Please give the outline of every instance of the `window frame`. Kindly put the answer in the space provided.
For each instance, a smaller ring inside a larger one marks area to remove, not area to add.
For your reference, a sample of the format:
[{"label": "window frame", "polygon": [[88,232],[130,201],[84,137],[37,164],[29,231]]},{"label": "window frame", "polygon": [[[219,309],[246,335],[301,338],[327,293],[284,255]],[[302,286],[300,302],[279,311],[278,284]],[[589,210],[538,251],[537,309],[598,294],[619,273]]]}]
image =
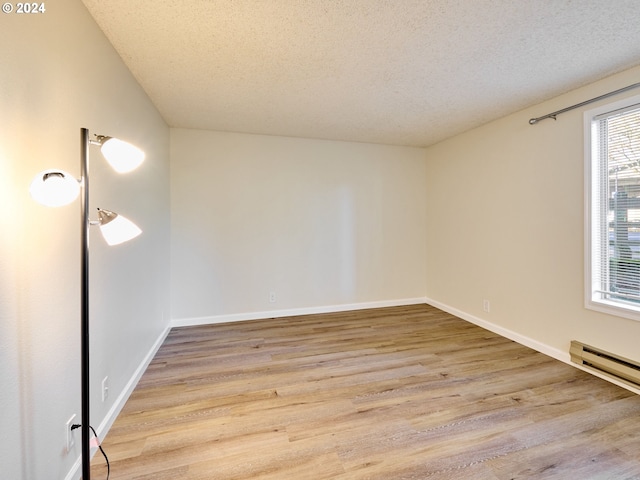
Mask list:
[{"label": "window frame", "polygon": [[629,304],[609,299],[594,299],[594,280],[593,273],[595,261],[599,261],[599,255],[595,255],[592,235],[593,217],[592,213],[593,205],[593,180],[594,176],[592,173],[594,149],[592,140],[593,122],[596,117],[640,104],[640,95],[636,95],[595,108],[584,112],[584,194],[585,198],[584,213],[584,294],[585,308],[633,320],[640,321],[640,303],[637,305]]}]

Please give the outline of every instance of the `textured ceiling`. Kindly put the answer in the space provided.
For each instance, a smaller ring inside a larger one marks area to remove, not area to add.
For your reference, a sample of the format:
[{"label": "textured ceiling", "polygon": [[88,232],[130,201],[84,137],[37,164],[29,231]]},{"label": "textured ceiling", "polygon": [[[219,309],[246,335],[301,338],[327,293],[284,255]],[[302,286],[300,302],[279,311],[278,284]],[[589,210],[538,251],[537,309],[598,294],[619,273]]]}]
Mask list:
[{"label": "textured ceiling", "polygon": [[83,0],[85,5],[170,126],[201,129],[418,146],[427,145],[625,69],[640,64],[640,9],[636,0],[152,0]]}]

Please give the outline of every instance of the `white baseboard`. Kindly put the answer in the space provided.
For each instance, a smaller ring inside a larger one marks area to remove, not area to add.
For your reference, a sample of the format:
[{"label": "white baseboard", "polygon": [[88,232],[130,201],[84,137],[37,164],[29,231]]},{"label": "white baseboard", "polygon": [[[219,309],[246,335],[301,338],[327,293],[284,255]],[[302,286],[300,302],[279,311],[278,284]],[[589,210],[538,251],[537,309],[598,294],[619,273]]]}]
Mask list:
[{"label": "white baseboard", "polygon": [[492,332],[514,341],[569,365],[637,394],[640,394],[640,390],[616,379],[592,370],[583,367],[571,361],[570,353],[558,349],[485,320],[434,300],[426,298],[425,303],[486,329]]},{"label": "white baseboard", "polygon": [[[105,417],[96,430],[99,439],[104,439],[106,435],[127,401],[141,377],[168,335],[171,327],[167,327],[159,336],[136,369],[123,390],[117,398]],[[64,480],[80,480],[81,476],[81,468],[82,466],[81,457],[78,458]],[[98,448],[91,448],[91,457],[95,454]]]},{"label": "white baseboard", "polygon": [[147,353],[138,367],[135,371],[123,390],[120,394],[107,414],[96,430],[98,434],[99,438],[104,438],[114,422],[130,396],[138,382],[144,373],[170,331],[170,327],[167,327],[160,335]]},{"label": "white baseboard", "polygon": [[81,457],[79,456],[74,463],[74,464],[68,473],[65,477],[65,480],[80,480],[81,478]]},{"label": "white baseboard", "polygon": [[570,358],[569,351],[565,352],[513,331],[450,306],[431,299],[427,298],[426,303],[446,312],[456,316],[511,340],[545,354],[566,363],[570,363]]},{"label": "white baseboard", "polygon": [[171,323],[171,327],[181,327],[234,322],[305,315],[327,313],[332,313],[374,308],[379,308],[410,305],[428,303],[425,297],[412,298],[370,302],[299,308],[280,310],[274,310],[210,316],[173,319]]}]

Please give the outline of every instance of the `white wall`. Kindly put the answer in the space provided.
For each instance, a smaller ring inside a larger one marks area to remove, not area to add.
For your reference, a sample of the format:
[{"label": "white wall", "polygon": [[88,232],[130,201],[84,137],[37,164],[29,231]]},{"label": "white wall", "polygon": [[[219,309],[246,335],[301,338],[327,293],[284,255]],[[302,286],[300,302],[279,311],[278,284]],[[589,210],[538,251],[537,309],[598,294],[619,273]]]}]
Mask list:
[{"label": "white wall", "polygon": [[[583,107],[531,126],[528,120],[636,82],[640,73],[640,68],[635,68],[455,137],[427,149],[427,216],[429,223],[427,238],[427,296],[437,305],[476,321],[486,322],[557,357],[568,359],[569,341],[576,339],[639,361],[638,340],[640,336],[640,322],[597,313],[584,308],[584,200]],[[490,313],[483,312],[483,299],[490,300]],[[638,94],[632,90],[627,96]]]},{"label": "white wall", "polygon": [[[172,297],[172,319],[184,323],[230,319],[229,315],[250,316],[256,312],[286,312],[360,304],[401,301],[425,296],[425,174],[424,149],[179,129],[171,129]],[[270,304],[269,292],[275,292],[277,301]]]},{"label": "white wall", "polygon": [[[68,477],[80,455],[79,440],[71,454],[64,453],[64,424],[74,412],[80,419],[80,303],[79,202],[53,210],[32,201],[27,190],[33,176],[43,169],[57,167],[79,176],[80,128],[128,139],[147,151],[147,161],[138,171],[119,178],[107,168],[96,146],[91,149],[91,210],[98,206],[121,212],[141,226],[145,233],[133,242],[108,249],[96,229],[91,235],[92,424],[97,428],[108,420],[120,395],[163,333],[169,321],[169,133],[166,125],[79,0],[46,1],[46,13],[35,15],[2,14],[0,33],[0,380],[0,462],[3,479],[60,479]],[[107,374],[110,379],[110,398],[103,404],[100,398],[100,382]]]}]

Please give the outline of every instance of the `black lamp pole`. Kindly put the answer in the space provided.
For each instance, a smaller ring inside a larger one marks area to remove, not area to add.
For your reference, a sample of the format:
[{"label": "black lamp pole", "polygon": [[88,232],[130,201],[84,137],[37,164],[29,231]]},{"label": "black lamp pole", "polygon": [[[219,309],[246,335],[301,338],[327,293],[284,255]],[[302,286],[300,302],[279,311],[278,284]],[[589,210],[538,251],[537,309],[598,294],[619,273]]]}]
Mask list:
[{"label": "black lamp pole", "polygon": [[90,480],[90,382],[89,359],[89,226],[89,171],[89,130],[81,127],[81,233],[81,357],[81,430],[82,480]]}]

